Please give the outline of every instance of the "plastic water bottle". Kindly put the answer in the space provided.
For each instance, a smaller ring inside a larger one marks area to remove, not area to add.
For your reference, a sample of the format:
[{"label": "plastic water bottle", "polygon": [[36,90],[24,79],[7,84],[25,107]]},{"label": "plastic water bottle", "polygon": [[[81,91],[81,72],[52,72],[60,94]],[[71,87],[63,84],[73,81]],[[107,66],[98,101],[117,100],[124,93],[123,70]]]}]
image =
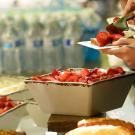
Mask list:
[{"label": "plastic water bottle", "polygon": [[83,55],[82,49],[81,47],[74,44],[73,43],[71,39],[68,39],[64,40],[64,57],[65,55],[64,63],[65,61],[64,66],[67,68],[71,68],[69,67],[75,68],[79,68],[83,67],[84,60]]},{"label": "plastic water bottle", "polygon": [[15,58],[18,69],[17,72],[19,74],[23,74],[25,71],[26,60],[25,55],[25,41],[20,39],[19,39],[15,41],[15,49],[14,47],[15,51],[14,49],[15,53]]},{"label": "plastic water bottle", "polygon": [[0,75],[3,71],[3,63],[2,65],[3,56],[2,43],[0,41]]},{"label": "plastic water bottle", "polygon": [[18,64],[20,68],[19,69],[19,73],[24,74],[26,71],[26,66],[27,64],[26,59],[27,61],[26,52],[26,40],[28,27],[28,23],[26,19],[25,20],[24,16],[16,15],[14,19],[15,19],[15,29],[17,33],[15,40],[15,49],[16,57],[16,61],[18,61]]},{"label": "plastic water bottle", "polygon": [[33,57],[33,67],[32,65],[34,73],[39,73],[43,72],[43,58],[44,60],[43,55],[43,40],[36,40],[36,38],[33,42],[32,59]]},{"label": "plastic water bottle", "polygon": [[64,47],[65,61],[64,65],[66,68],[71,67],[82,67],[83,65],[83,57],[82,48],[79,46],[77,46],[77,42],[78,42],[82,34],[82,29],[80,23],[78,23],[79,19],[78,16],[74,15],[75,16],[69,16],[69,19],[67,21],[66,28],[64,32]]},{"label": "plastic water bottle", "polygon": [[16,55],[15,48],[15,39],[16,35],[15,34],[16,32],[12,24],[10,24],[5,31],[5,33],[3,35],[3,44],[2,49],[3,47],[3,69],[4,73],[11,74],[18,74],[16,73],[20,72],[20,66],[18,64],[17,59],[18,59]]},{"label": "plastic water bottle", "polygon": [[63,41],[62,30],[58,20],[51,18],[47,20],[45,25],[47,26],[45,30],[44,47],[44,59],[45,57],[44,64],[44,68],[46,72],[49,72],[54,69],[59,69],[63,67],[63,58],[62,60],[63,56]]},{"label": "plastic water bottle", "polygon": [[28,31],[27,36],[26,53],[26,58],[27,56],[26,62],[30,64],[27,64],[26,66],[26,72],[29,73],[41,73],[43,70],[43,60],[44,62],[43,53],[43,35],[44,27],[42,23],[40,21],[38,17],[34,17],[36,18],[31,21],[33,22],[30,22]]},{"label": "plastic water bottle", "polygon": [[9,74],[16,74],[17,70],[17,67],[15,57],[14,44],[11,42],[5,42],[3,45],[3,67],[4,73]]}]

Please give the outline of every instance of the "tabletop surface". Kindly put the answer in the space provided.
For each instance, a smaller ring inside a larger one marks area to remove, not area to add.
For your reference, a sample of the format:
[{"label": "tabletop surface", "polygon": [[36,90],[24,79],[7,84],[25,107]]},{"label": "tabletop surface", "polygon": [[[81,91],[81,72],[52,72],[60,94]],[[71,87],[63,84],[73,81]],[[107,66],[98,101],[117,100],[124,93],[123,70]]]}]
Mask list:
[{"label": "tabletop surface", "polygon": [[106,117],[106,114],[104,113],[100,113],[102,114],[99,114],[95,116],[76,116],[64,115],[60,115],[52,114],[49,119],[47,124],[48,126],[48,131],[61,132],[66,132],[73,129],[77,127],[78,120],[79,121],[83,119],[87,119],[97,117],[101,117],[99,118],[104,117]]}]

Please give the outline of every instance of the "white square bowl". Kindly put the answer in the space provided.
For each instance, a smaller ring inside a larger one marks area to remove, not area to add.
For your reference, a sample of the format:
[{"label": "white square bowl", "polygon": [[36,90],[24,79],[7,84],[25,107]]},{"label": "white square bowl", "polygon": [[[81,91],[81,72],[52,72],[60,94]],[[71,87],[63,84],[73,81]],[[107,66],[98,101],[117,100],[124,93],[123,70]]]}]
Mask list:
[{"label": "white square bowl", "polygon": [[97,82],[91,85],[87,84],[80,83],[62,82],[49,82],[37,81],[31,80],[31,78],[25,80],[26,85],[35,99],[39,104],[40,108],[46,113],[57,114],[69,115],[88,116],[94,115],[114,109],[121,107],[123,104],[135,78],[135,72],[133,71],[127,71],[126,74],[110,79]]},{"label": "white square bowl", "polygon": [[16,130],[17,127],[19,123],[21,118],[26,115],[26,104],[25,102],[21,102],[20,104],[11,109],[10,109],[4,113],[0,115],[0,129],[3,129],[6,130],[4,129],[9,130]]}]

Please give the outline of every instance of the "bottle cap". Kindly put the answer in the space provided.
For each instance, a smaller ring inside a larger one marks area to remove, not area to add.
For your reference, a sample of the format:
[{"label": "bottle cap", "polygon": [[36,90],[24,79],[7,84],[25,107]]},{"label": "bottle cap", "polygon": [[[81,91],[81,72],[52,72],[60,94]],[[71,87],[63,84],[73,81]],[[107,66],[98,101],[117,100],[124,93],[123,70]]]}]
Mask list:
[{"label": "bottle cap", "polygon": [[64,42],[64,45],[71,46],[72,44],[70,39],[66,39]]},{"label": "bottle cap", "polygon": [[9,43],[5,43],[3,47],[4,48],[13,48],[13,44]]},{"label": "bottle cap", "polygon": [[15,46],[18,47],[22,45],[24,45],[24,40],[16,40],[15,42]]}]

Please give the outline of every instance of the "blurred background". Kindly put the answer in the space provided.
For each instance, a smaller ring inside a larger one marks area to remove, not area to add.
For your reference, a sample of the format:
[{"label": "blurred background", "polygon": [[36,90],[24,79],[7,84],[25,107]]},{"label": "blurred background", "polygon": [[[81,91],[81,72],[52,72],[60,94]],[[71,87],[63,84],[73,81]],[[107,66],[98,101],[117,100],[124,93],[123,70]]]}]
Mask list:
[{"label": "blurred background", "polygon": [[[73,0],[10,0],[0,0],[0,74],[16,74],[27,75],[45,73],[49,72],[53,69],[61,69],[71,67],[85,67],[89,68],[100,67],[106,67],[115,65],[123,64],[120,60],[101,54],[99,51],[77,45],[77,42],[80,41],[89,40],[97,34],[97,32],[105,30],[106,20],[109,17],[115,16],[120,14],[120,6],[118,0]],[[110,60],[114,60],[111,63]]]}]

